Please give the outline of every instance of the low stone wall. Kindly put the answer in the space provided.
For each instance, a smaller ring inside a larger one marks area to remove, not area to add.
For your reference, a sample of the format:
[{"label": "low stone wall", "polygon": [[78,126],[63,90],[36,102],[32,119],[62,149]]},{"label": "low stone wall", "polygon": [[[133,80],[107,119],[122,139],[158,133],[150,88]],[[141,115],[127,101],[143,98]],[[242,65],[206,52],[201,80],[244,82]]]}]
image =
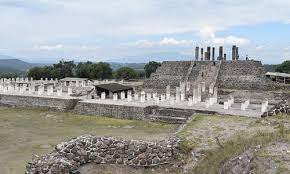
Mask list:
[{"label": "low stone wall", "polygon": [[266,112],[262,114],[262,117],[273,116],[280,114],[286,114],[290,115],[290,106],[288,105],[286,100],[284,101],[283,101],[278,104],[277,104],[271,108]]},{"label": "low stone wall", "polygon": [[39,108],[45,108],[61,110],[71,110],[74,108],[76,104],[79,100],[77,99],[71,99],[55,98],[45,97],[31,96],[11,95],[0,94],[0,105],[5,106],[20,107]]},{"label": "low stone wall", "polygon": [[106,164],[120,164],[132,166],[155,166],[157,165],[173,163],[180,153],[179,145],[181,141],[177,138],[174,138],[156,143],[150,142],[118,139],[110,137],[99,137],[88,135],[84,135],[63,143],[56,145],[55,150],[51,153],[45,156],[33,159],[33,162],[28,164],[27,167],[26,174],[69,174],[70,172],[74,172],[82,165],[87,163]]},{"label": "low stone wall", "polygon": [[115,117],[113,118],[127,119],[142,120],[146,120],[146,109],[143,107],[134,106],[116,105],[105,104],[93,103],[85,102],[81,101],[79,102],[78,102],[73,111],[74,113],[81,114],[91,115],[100,116]]}]

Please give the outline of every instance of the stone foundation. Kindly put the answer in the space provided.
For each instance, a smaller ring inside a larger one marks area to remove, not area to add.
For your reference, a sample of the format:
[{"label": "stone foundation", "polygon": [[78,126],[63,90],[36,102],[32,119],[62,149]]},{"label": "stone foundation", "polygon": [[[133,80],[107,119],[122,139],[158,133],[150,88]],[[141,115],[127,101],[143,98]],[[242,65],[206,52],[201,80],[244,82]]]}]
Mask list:
[{"label": "stone foundation", "polygon": [[55,150],[46,156],[34,158],[32,162],[27,165],[26,174],[37,174],[41,173],[46,174],[68,174],[77,170],[81,165],[89,163],[102,164],[119,164],[133,166],[147,167],[173,163],[177,158],[180,153],[179,145],[181,141],[177,138],[174,138],[156,143],[152,142],[118,139],[110,137],[99,137],[88,135],[84,135],[66,142],[56,145]]},{"label": "stone foundation", "polygon": [[81,101],[78,99],[69,99],[57,97],[49,97],[31,96],[11,95],[0,94],[0,105],[4,106],[33,108],[46,108],[60,110],[72,110],[75,106],[78,101]]}]

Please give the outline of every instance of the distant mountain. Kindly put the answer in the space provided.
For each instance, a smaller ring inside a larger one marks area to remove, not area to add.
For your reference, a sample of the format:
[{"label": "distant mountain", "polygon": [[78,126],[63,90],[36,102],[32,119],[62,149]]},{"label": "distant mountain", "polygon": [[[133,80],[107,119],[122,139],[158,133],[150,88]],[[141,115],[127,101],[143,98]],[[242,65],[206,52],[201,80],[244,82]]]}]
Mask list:
[{"label": "distant mountain", "polygon": [[24,72],[33,67],[38,66],[43,66],[42,64],[38,64],[30,63],[20,60],[20,59],[8,56],[0,55],[0,72]]}]

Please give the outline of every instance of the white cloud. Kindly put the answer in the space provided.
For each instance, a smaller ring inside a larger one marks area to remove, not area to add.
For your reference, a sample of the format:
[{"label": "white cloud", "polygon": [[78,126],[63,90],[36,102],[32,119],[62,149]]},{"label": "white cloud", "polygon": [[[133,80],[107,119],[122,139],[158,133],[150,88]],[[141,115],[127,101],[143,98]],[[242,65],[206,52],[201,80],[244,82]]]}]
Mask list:
[{"label": "white cloud", "polygon": [[266,48],[266,45],[257,45],[255,49],[258,50],[262,50]]},{"label": "white cloud", "polygon": [[62,49],[65,47],[61,44],[56,44],[58,45],[36,45],[35,44],[34,49],[45,51],[53,51]]},{"label": "white cloud", "polygon": [[211,40],[209,40],[212,44],[217,45],[235,45],[242,46],[250,44],[251,42],[250,40],[245,38],[233,36],[229,36],[225,37],[218,37],[214,38]]},{"label": "white cloud", "polygon": [[174,38],[164,37],[164,38],[158,41],[157,41],[139,40],[132,44],[126,44],[132,46],[136,46],[140,48],[150,48],[158,46],[158,47],[169,46],[192,46],[194,43],[194,41],[190,40],[178,40]]},{"label": "white cloud", "polygon": [[215,33],[213,29],[207,26],[207,27],[202,28],[199,32],[199,36],[203,39],[206,39],[204,40],[215,38]]}]

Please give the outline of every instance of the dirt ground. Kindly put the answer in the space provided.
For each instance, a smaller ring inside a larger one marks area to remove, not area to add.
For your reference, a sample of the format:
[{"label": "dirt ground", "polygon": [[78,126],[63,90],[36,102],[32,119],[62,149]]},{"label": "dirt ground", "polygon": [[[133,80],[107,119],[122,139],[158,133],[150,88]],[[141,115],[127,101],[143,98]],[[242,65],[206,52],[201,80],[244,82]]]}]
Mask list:
[{"label": "dirt ground", "polygon": [[41,110],[36,110],[4,108],[0,108],[0,168],[1,174],[15,174],[24,173],[25,166],[32,158],[33,154],[43,155],[51,152],[55,145],[61,142],[83,134],[91,134],[103,136],[109,136],[120,137],[130,139],[138,139],[156,141],[163,139],[171,135],[177,129],[177,125],[172,125],[156,123],[151,123],[142,121],[124,120],[115,119],[100,117],[74,115],[70,113],[64,113]]}]

